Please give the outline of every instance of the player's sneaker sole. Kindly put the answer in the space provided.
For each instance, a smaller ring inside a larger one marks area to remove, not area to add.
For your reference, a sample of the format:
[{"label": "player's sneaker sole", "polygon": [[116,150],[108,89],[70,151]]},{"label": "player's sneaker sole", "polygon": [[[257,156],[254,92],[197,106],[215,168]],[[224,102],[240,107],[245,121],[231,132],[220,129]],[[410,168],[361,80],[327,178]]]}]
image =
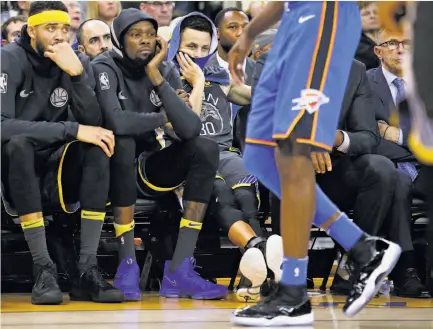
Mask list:
[{"label": "player's sneaker sole", "polygon": [[281,278],[282,271],[281,266],[282,268],[283,254],[283,244],[281,236],[277,235],[273,235],[268,238],[266,246],[266,260],[268,268],[274,273],[274,281],[279,282]]},{"label": "player's sneaker sole", "polygon": [[252,288],[242,288],[237,290],[236,296],[237,300],[243,302],[258,302],[260,298],[260,287],[267,277],[267,269],[265,260],[263,254],[259,249],[255,248],[251,248],[246,251],[243,256],[240,263],[240,271],[252,284]]},{"label": "player's sneaker sole", "polygon": [[310,326],[314,324],[314,313],[312,313],[299,316],[298,317],[280,316],[271,319],[261,318],[245,318],[237,317],[234,315],[231,316],[231,323],[242,326],[259,327],[280,327],[285,326],[298,327],[302,326],[302,329],[314,328]]},{"label": "player's sneaker sole", "polygon": [[344,313],[349,317],[353,317],[358,313],[376,296],[379,291],[383,281],[389,274],[394,268],[400,256],[401,252],[401,248],[396,244],[391,242],[386,242],[390,245],[384,252],[382,259],[379,266],[373,271],[367,280],[366,285],[363,291],[359,297],[351,303],[348,307],[344,309]]}]

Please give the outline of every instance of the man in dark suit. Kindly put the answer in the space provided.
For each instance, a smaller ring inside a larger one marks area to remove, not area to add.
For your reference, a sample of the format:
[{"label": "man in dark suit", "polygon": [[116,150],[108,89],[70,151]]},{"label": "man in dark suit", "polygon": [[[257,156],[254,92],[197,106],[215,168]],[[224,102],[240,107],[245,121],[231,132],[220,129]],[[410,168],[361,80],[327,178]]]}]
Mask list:
[{"label": "man in dark suit", "polygon": [[403,61],[406,50],[411,49],[411,41],[395,34],[382,30],[378,35],[380,42],[375,49],[376,54],[381,61],[381,66],[375,69],[370,70],[366,73],[373,93],[373,97],[378,124],[382,139],[377,149],[377,153],[385,156],[395,162],[399,168],[409,176],[414,184],[413,192],[415,196],[422,197],[422,182],[425,180],[419,177],[423,175],[425,168],[419,165],[408,146],[408,138],[410,130],[410,123],[407,117],[401,116],[398,124],[394,114],[397,114],[397,104],[405,99],[405,88],[406,82],[403,73]]},{"label": "man in dark suit", "polygon": [[379,133],[376,124],[371,92],[365,73],[365,65],[354,59],[346,90],[333,151],[331,154],[325,153],[313,153],[313,162],[317,175],[317,182],[323,190],[339,208],[345,211],[354,210],[354,220],[363,230],[372,235],[377,235],[382,227],[393,203],[397,178],[396,172],[393,163],[385,157],[375,154],[375,150],[380,141]]},{"label": "man in dark suit", "polygon": [[[418,163],[408,147],[408,138],[410,130],[410,123],[407,116],[401,115],[400,120],[396,120],[397,107],[399,103],[405,100],[406,94],[405,90],[406,80],[403,74],[403,62],[406,51],[411,49],[411,40],[400,35],[382,29],[378,35],[378,45],[374,50],[381,63],[381,67],[367,71],[367,76],[372,90],[378,126],[382,138],[376,152],[392,160],[397,168],[398,179],[401,186],[399,190],[400,200],[399,206],[400,210],[394,215],[402,221],[406,221],[406,231],[410,233],[410,212],[413,196],[423,198],[423,193],[427,168],[422,166]],[[397,293],[405,294],[411,297],[419,297],[424,295],[425,288],[421,285],[414,284],[418,279],[413,269],[414,265],[413,244],[407,239],[411,236],[406,233],[406,241],[403,246],[403,253],[394,272],[397,277],[394,281],[407,280],[413,284],[407,284],[402,292],[397,288]],[[400,217],[404,214],[406,219]]]}]

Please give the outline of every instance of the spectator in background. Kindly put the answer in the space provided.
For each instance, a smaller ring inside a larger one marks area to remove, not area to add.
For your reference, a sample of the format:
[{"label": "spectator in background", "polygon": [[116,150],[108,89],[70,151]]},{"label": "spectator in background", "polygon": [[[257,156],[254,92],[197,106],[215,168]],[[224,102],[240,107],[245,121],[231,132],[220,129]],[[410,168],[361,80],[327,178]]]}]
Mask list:
[{"label": "spectator in background", "polygon": [[355,58],[366,65],[367,70],[378,67],[380,63],[374,52],[374,48],[376,45],[376,34],[380,28],[380,23],[377,12],[377,5],[372,1],[359,1],[358,3],[360,8],[362,23],[362,33],[359,45],[355,55]]},{"label": "spectator in background", "polygon": [[[215,24],[218,30],[218,47],[216,57],[218,64],[228,72],[228,53],[244,30],[245,26],[249,23],[249,19],[246,13],[237,8],[232,7],[230,8],[225,8],[218,13],[215,19]],[[255,62],[248,57],[243,65],[247,75],[247,79],[251,79],[255,65]],[[250,84],[248,80],[245,84]]]},{"label": "spectator in background", "polygon": [[173,11],[175,4],[173,1],[147,1],[140,3],[140,10],[152,16],[157,22],[159,27],[169,26],[171,21],[173,17]]},{"label": "spectator in background", "polygon": [[63,1],[63,2],[66,6],[67,7],[70,18],[70,37],[69,42],[72,46],[74,50],[76,50],[78,45],[76,42],[76,33],[81,23],[81,10],[79,5],[77,1]]},{"label": "spectator in background", "polygon": [[113,45],[111,38],[110,29],[108,25],[104,22],[100,20],[94,19],[89,19],[82,23],[79,28],[77,32],[78,51],[85,54],[92,59],[107,50],[112,50]]},{"label": "spectator in background", "polygon": [[2,37],[1,45],[4,46],[9,43],[10,43],[14,42],[16,38],[19,38],[21,34],[21,30],[23,25],[26,24],[27,19],[23,16],[17,16],[15,17],[9,18],[8,20],[4,22],[1,29]]},{"label": "spectator in background", "polygon": [[23,16],[27,19],[29,14],[30,4],[31,6],[31,1],[17,1],[18,10],[18,14],[19,16]]},{"label": "spectator in background", "polygon": [[88,19],[95,19],[100,20],[108,24],[110,27],[114,18],[118,16],[121,10],[121,5],[119,1],[95,1],[97,2],[89,1],[87,11],[88,11],[87,16]]}]

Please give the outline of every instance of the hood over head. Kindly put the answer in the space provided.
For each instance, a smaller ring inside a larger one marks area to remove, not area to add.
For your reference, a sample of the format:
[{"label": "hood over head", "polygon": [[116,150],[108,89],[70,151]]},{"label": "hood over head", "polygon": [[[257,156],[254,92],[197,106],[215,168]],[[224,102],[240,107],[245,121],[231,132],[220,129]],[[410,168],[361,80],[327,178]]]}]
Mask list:
[{"label": "hood over head", "polygon": [[193,61],[203,69],[208,60],[217,49],[218,45],[218,41],[217,30],[213,23],[208,17],[203,14],[199,12],[193,12],[189,14],[177,19],[176,25],[173,26],[172,35],[169,41],[169,47],[166,60],[168,61],[172,61],[178,66],[176,58],[176,55],[179,50],[181,39],[181,25],[184,19],[193,16],[200,16],[204,18],[210,22],[213,31],[211,41],[211,45],[209,55],[204,57],[198,58],[192,58]]},{"label": "hood over head", "polygon": [[129,8],[121,11],[119,15],[114,19],[112,24],[110,28],[112,37],[113,45],[113,49],[119,54],[123,56],[124,54],[124,41],[123,39],[125,34],[131,26],[141,21],[147,21],[151,22],[154,26],[156,31],[158,30],[158,24],[156,20],[151,16],[146,13],[139,10],[135,8]]}]

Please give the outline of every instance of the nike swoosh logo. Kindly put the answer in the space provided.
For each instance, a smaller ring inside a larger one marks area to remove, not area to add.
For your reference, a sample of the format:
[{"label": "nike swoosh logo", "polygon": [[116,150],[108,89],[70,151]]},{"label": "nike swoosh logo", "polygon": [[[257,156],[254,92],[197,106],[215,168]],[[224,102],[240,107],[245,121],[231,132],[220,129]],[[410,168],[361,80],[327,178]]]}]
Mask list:
[{"label": "nike swoosh logo", "polygon": [[26,98],[27,97],[34,92],[32,91],[31,91],[27,93],[26,94],[26,90],[22,90],[20,93],[20,95],[22,98]]},{"label": "nike swoosh logo", "polygon": [[123,91],[120,91],[118,94],[118,98],[121,100],[126,100],[127,98],[127,97],[123,95]]},{"label": "nike swoosh logo", "polygon": [[174,281],[170,280],[167,276],[164,277],[174,286],[176,286],[177,285],[176,280],[172,280]]},{"label": "nike swoosh logo", "polygon": [[88,217],[98,217],[101,215],[99,214],[91,214],[83,213],[83,216]]},{"label": "nike swoosh logo", "polygon": [[304,22],[309,20],[315,17],[315,15],[308,15],[310,16],[300,17],[298,21],[300,24],[304,23]]},{"label": "nike swoosh logo", "polygon": [[198,227],[201,225],[199,224],[193,224],[189,223],[188,226],[189,227]]}]

